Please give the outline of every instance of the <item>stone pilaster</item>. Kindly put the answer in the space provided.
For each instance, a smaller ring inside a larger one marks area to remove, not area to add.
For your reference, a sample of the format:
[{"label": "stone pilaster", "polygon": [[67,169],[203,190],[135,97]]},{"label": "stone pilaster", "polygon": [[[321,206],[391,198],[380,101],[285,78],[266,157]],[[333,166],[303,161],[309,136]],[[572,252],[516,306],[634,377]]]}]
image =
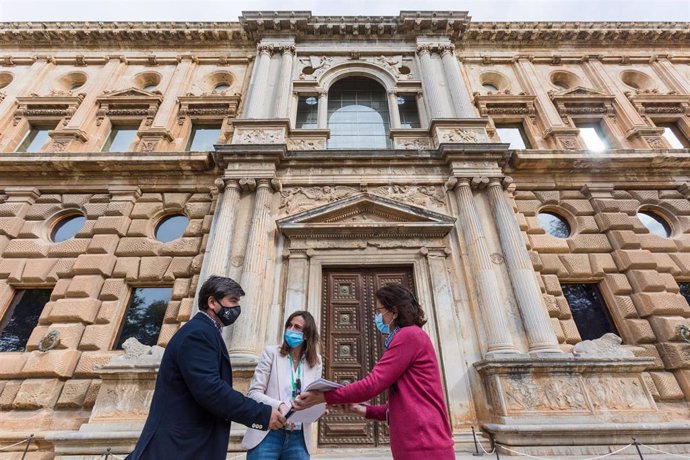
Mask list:
[{"label": "stone pilaster", "polygon": [[290,92],[292,76],[293,58],[295,51],[295,45],[285,45],[282,50],[281,66],[280,70],[278,86],[275,99],[275,110],[273,116],[276,118],[288,118],[288,104],[290,96]]},{"label": "stone pilaster", "polygon": [[229,349],[231,356],[242,361],[256,362],[258,355],[257,350],[260,326],[262,322],[262,314],[260,301],[262,292],[262,281],[264,277],[265,259],[267,240],[268,223],[270,219],[270,203],[272,195],[270,179],[258,179],[256,187],[254,209],[244,259],[243,272],[241,278],[241,285],[246,294],[242,301],[243,305],[243,313],[232,328],[232,336]]},{"label": "stone pilaster", "polygon": [[517,353],[508,327],[507,308],[502,303],[497,290],[498,283],[494,269],[494,265],[475,204],[469,179],[461,178],[455,188],[455,193],[460,215],[458,221],[469,255],[470,264],[476,281],[480,312],[484,326],[487,339],[487,355],[498,353]]},{"label": "stone pilaster", "polygon": [[245,118],[262,118],[265,112],[264,96],[268,85],[270,62],[271,61],[272,47],[268,45],[262,44],[258,46],[258,54],[255,66],[253,72],[253,78],[248,93],[248,102],[247,109],[245,113]]},{"label": "stone pilaster", "polygon": [[500,178],[490,178],[488,186],[489,201],[493,212],[510,279],[526,333],[530,353],[540,353],[544,352],[555,353],[562,352],[559,348],[557,339],[553,331],[548,314],[542,300],[541,292],[516,217],[503,190]]}]

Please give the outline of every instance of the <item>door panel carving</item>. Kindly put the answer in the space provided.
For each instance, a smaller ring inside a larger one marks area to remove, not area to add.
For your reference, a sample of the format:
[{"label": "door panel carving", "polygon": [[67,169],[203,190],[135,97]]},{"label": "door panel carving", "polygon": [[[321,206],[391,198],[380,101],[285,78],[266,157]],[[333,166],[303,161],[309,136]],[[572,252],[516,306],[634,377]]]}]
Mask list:
[{"label": "door panel carving", "polygon": [[[375,300],[374,293],[379,287],[389,283],[398,282],[414,290],[411,267],[376,267],[363,269],[359,268],[342,268],[324,269],[323,278],[321,335],[325,377],[344,384],[359,380],[368,374],[383,352],[385,337],[376,330],[373,321]],[[334,413],[322,418],[319,424],[319,444],[323,446],[376,446],[388,443],[388,429],[385,423],[371,422],[350,414]],[[385,394],[369,402],[373,404],[386,403]]]}]

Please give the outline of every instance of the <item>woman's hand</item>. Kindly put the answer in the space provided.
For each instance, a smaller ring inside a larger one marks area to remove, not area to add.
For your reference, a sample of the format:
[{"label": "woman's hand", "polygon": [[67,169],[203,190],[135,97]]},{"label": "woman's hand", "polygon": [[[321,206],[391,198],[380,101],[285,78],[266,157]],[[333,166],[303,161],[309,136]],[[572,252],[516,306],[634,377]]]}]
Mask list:
[{"label": "woman's hand", "polygon": [[293,407],[297,410],[301,410],[306,409],[313,406],[317,404],[324,403],[325,401],[324,397],[322,392],[312,391],[308,391],[300,394],[293,402]]}]

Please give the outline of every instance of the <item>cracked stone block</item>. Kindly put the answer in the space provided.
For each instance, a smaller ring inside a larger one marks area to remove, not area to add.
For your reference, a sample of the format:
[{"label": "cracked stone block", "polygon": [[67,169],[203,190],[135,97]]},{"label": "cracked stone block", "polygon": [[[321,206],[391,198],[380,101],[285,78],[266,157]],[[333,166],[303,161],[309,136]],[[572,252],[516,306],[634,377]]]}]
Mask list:
[{"label": "cracked stone block", "polygon": [[209,202],[189,202],[184,206],[185,214],[191,219],[198,219],[203,218],[210,213],[211,203]]}]

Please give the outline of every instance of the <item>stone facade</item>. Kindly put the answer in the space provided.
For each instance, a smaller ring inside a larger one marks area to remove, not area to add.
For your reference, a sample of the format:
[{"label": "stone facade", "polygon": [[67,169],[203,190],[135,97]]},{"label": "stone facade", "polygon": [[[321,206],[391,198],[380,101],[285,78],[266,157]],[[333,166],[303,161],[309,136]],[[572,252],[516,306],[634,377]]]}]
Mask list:
[{"label": "stone facade", "polygon": [[[539,455],[608,452],[607,446],[637,440],[690,453],[690,344],[682,329],[690,324],[690,308],[678,285],[690,277],[690,150],[671,148],[658,123],[671,123],[690,138],[690,27],[677,23],[474,23],[465,12],[448,12],[403,12],[394,17],[319,17],[303,12],[248,12],[234,23],[156,24],[4,24],[0,32],[0,318],[4,317],[17,290],[42,287],[53,291],[23,351],[0,355],[0,448],[34,435],[32,458],[93,459],[110,449],[120,455],[132,449],[143,423],[157,366],[154,359],[127,361],[114,347],[133,287],[173,287],[158,341],[161,347],[193,313],[199,281],[214,273],[238,279],[246,292],[241,319],[224,333],[240,387],[245,389],[262,348],[280,339],[284,316],[305,308],[322,324],[322,272],[329,267],[411,266],[417,293],[430,318],[426,328],[437,350],[458,451],[469,446],[472,425],[511,447]],[[328,96],[331,85],[351,75],[370,77],[382,86],[389,104],[391,149],[329,150]],[[561,287],[567,283],[596,283],[623,342],[583,342]],[[170,213],[183,213],[190,221],[182,237],[164,244],[152,237],[158,221]],[[213,123],[221,128],[213,152],[186,151],[193,128]],[[73,239],[51,243],[51,227],[64,216],[78,211],[87,221]],[[138,135],[128,152],[100,152],[114,126],[134,126]],[[636,216],[639,209],[655,210],[667,217],[673,233],[667,239],[650,233]],[[568,220],[572,234],[563,239],[546,234],[536,218],[540,211],[555,212]],[[588,151],[579,132],[583,123],[597,124],[612,145],[602,153]],[[38,126],[50,126],[49,139],[39,153],[15,153],[28,131]],[[497,126],[520,123],[530,149],[512,150],[499,138]],[[297,128],[297,102],[312,95],[318,101],[316,127]],[[406,94],[418,103],[419,128],[403,128],[396,100]],[[0,452],[0,458],[15,458],[22,445]],[[241,428],[235,425],[230,450],[237,450]],[[38,350],[47,340],[53,349]]]}]

